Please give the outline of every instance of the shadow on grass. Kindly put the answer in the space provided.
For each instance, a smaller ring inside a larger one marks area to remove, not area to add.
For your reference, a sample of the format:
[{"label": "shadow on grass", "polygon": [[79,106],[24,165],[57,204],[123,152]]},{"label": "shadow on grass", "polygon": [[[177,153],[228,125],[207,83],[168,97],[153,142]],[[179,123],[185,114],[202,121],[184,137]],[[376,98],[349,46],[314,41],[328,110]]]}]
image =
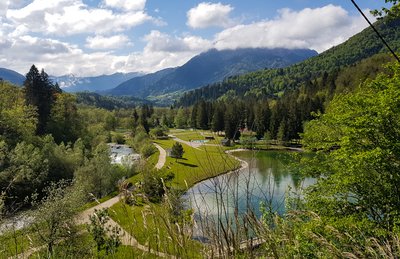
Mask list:
[{"label": "shadow on grass", "polygon": [[196,165],[192,164],[179,161],[176,162],[185,166],[191,167],[195,168],[193,167],[198,167],[198,165]]}]

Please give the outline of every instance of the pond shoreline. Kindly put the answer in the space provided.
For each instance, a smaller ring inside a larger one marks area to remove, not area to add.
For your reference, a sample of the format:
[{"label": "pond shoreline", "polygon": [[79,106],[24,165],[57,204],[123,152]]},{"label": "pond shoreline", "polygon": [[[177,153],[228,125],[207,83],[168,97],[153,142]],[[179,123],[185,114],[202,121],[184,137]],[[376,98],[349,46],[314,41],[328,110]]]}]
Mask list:
[{"label": "pond shoreline", "polygon": [[289,147],[279,146],[274,146],[276,147],[264,148],[257,148],[253,149],[245,148],[238,148],[224,151],[224,154],[225,153],[231,156],[236,160],[240,162],[239,166],[231,170],[225,171],[209,177],[203,179],[196,182],[191,186],[190,186],[185,190],[184,195],[192,188],[193,188],[197,185],[203,182],[219,176],[228,175],[248,168],[249,166],[248,162],[241,159],[233,155],[232,153],[238,152],[251,151],[281,151],[300,152],[304,152],[304,150],[300,148]]}]

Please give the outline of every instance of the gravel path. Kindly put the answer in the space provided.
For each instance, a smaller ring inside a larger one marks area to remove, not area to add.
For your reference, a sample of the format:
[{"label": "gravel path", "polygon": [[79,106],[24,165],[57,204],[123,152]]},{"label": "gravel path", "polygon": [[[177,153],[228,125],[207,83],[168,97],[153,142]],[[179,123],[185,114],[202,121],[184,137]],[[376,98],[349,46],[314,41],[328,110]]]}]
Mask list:
[{"label": "gravel path", "polygon": [[187,145],[196,149],[200,150],[202,150],[198,148],[204,144],[201,143],[191,142],[183,140],[173,135],[167,135],[172,138],[172,140],[176,141],[177,142],[183,143]]},{"label": "gravel path", "polygon": [[[134,247],[142,251],[150,253],[159,257],[168,258],[175,258],[177,257],[168,254],[153,250],[146,246],[142,245],[130,234],[126,231],[116,222],[110,218],[108,224],[111,226],[116,226],[120,228],[122,236],[121,239],[122,244],[125,245]],[[90,216],[94,214],[95,210],[99,210],[111,207],[120,201],[120,196],[118,195],[106,201],[84,211],[77,216],[77,224],[90,224]],[[160,152],[159,158],[155,168],[160,169],[163,167],[166,161],[166,151],[160,145],[153,143]],[[27,258],[33,254],[41,250],[47,248],[44,246],[40,246],[38,247],[32,248],[18,255],[17,258]],[[9,258],[14,258],[13,256]]]},{"label": "gravel path", "polygon": [[155,166],[156,169],[161,169],[164,165],[166,161],[166,155],[167,157],[166,150],[164,149],[159,145],[155,143],[152,144],[158,149],[160,154],[159,155],[158,161],[156,165]]}]

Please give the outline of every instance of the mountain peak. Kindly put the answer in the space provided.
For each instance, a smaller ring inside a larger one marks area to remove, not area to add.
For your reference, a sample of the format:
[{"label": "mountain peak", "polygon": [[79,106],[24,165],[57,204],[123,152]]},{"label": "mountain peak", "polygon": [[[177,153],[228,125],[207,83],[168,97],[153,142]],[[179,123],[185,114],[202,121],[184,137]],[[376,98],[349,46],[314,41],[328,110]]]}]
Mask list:
[{"label": "mountain peak", "polygon": [[267,68],[281,68],[304,60],[319,54],[315,51],[307,49],[285,49],[281,48],[277,49],[263,48],[242,48],[244,49],[224,50],[211,49],[196,56],[191,59],[185,64],[179,67],[164,70],[151,74],[140,77],[136,77],[121,84],[117,87],[107,92],[113,95],[129,95],[142,98],[161,95],[178,91],[184,91],[197,88],[205,85],[222,81],[224,78],[248,72],[260,70]]}]

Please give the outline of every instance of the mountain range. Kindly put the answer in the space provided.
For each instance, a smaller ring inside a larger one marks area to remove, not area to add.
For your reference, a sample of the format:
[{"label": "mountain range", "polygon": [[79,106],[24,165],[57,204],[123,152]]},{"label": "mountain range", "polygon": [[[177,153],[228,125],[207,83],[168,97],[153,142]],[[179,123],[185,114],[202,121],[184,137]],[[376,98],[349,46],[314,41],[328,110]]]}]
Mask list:
[{"label": "mountain range", "polygon": [[131,73],[116,73],[109,75],[104,75],[92,77],[77,77],[73,75],[68,75],[57,77],[52,76],[50,77],[53,81],[58,83],[63,90],[67,92],[78,92],[89,91],[93,92],[100,91],[104,91],[113,88],[126,81],[130,79],[144,74],[141,73],[133,72]]},{"label": "mountain range", "polygon": [[[143,75],[143,73],[137,72],[133,72],[131,73],[116,73],[109,75],[104,75],[92,77],[77,77],[71,74],[57,77],[58,76],[50,76],[50,78],[54,83],[58,83],[63,90],[67,92],[80,92],[87,91],[92,92],[103,91],[114,88],[123,82],[135,77]],[[0,68],[0,78],[4,80],[12,83],[19,86],[22,86],[25,79],[25,77],[17,72],[9,69],[4,68]]]},{"label": "mountain range", "polygon": [[181,92],[197,88],[205,85],[222,81],[224,78],[236,75],[269,68],[281,68],[317,55],[317,51],[306,49],[283,49],[247,48],[246,49],[226,50],[219,50],[213,49],[196,56],[180,67],[166,69],[150,74],[133,78],[123,83],[111,90],[105,92],[106,94],[118,96],[127,95],[142,98],[149,98],[179,91]]},{"label": "mountain range", "polygon": [[14,71],[9,69],[4,68],[0,68],[0,78],[6,81],[8,81],[16,85],[22,86],[23,83],[25,79],[25,77],[17,72]]},{"label": "mountain range", "polygon": [[[214,100],[220,98],[226,94],[240,96],[255,97],[276,95],[288,89],[295,89],[310,80],[314,80],[327,72],[334,72],[346,67],[353,66],[365,59],[382,52],[388,52],[387,48],[377,36],[373,29],[369,27],[341,44],[331,48],[317,56],[308,59],[302,62],[283,68],[262,70],[225,79],[223,82],[209,85],[187,92],[177,101],[177,106],[189,106],[201,99],[208,100]],[[378,20],[374,25],[390,46],[398,52],[400,49],[400,19],[394,20],[385,20]]]}]

